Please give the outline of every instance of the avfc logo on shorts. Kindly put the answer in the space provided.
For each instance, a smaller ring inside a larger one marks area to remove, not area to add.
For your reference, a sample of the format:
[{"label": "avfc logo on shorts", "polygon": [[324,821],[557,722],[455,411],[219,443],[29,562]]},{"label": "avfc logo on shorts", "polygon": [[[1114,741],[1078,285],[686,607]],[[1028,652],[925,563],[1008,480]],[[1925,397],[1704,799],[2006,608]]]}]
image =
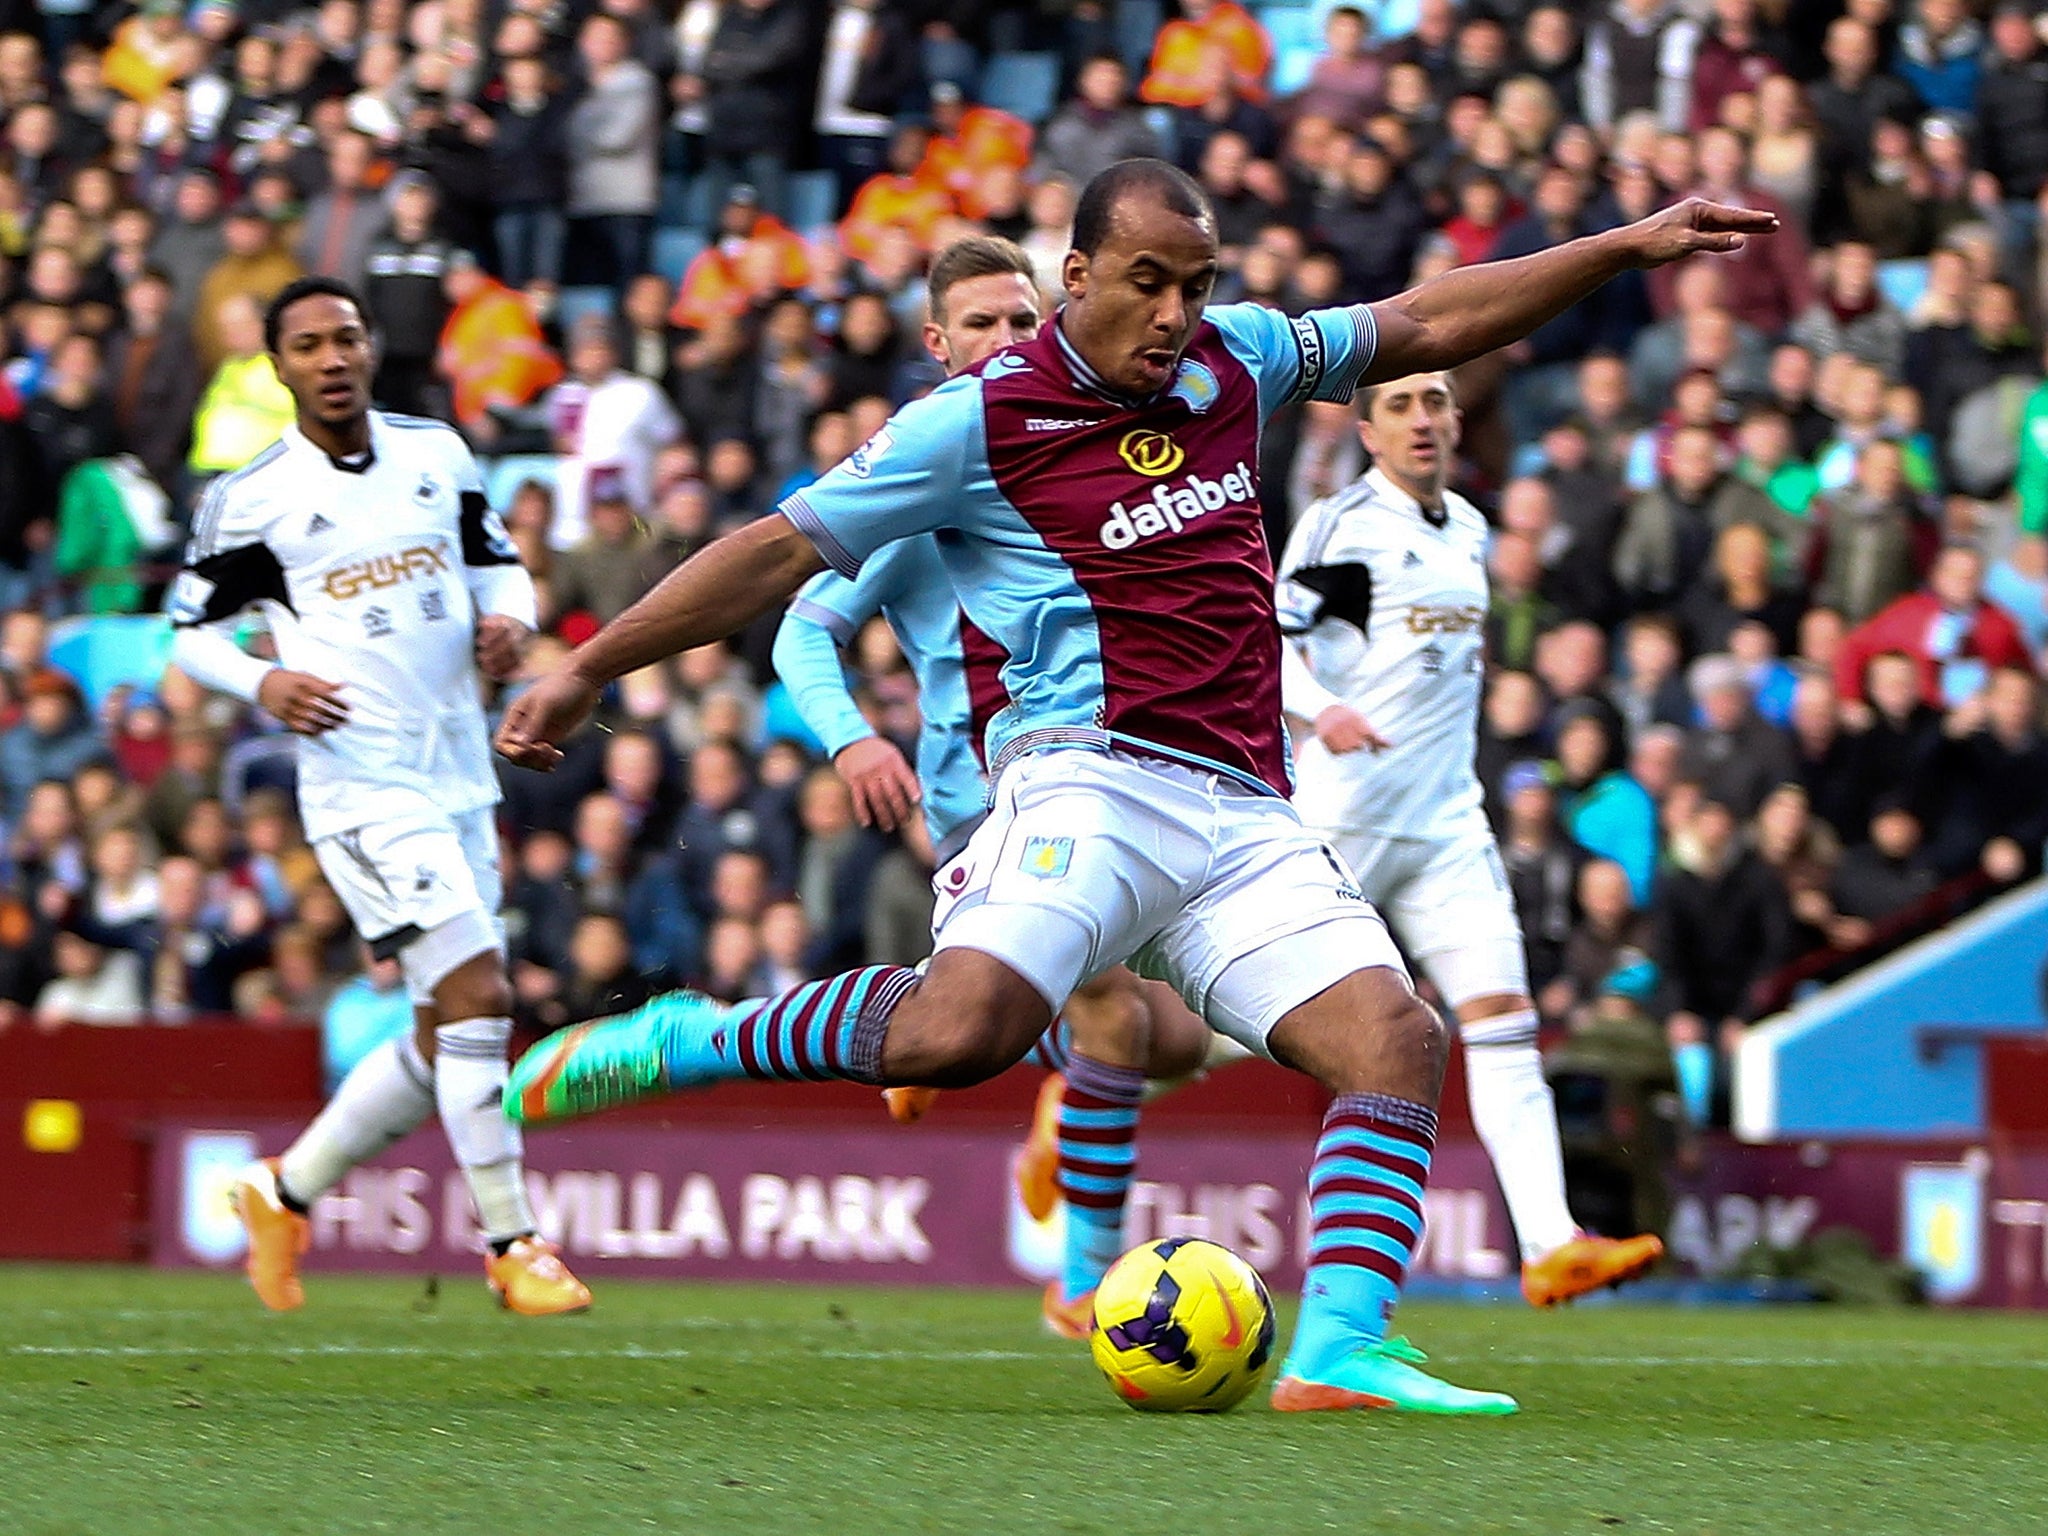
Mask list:
[{"label": "avfc logo on shorts", "polygon": [[1069,837],[1031,837],[1026,840],[1019,868],[1025,873],[1041,879],[1056,879],[1066,875],[1070,865],[1073,849],[1073,839]]}]

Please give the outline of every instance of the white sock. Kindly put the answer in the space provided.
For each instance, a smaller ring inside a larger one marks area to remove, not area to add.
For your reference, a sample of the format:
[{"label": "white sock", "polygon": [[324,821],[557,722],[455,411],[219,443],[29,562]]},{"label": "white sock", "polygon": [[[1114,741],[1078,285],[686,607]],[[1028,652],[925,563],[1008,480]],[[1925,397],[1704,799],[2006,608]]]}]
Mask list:
[{"label": "white sock", "polygon": [[1566,1201],[1562,1155],[1553,1097],[1536,1047],[1538,1020],[1532,1009],[1461,1023],[1470,1109],[1475,1127],[1488,1153],[1509,1209],[1525,1263],[1570,1241],[1578,1231]]},{"label": "white sock", "polygon": [[435,1094],[442,1124],[458,1163],[463,1167],[486,1239],[498,1243],[532,1232],[536,1228],[524,1185],[522,1133],[503,1113],[503,1093],[509,1075],[506,1052],[512,1025],[507,1018],[474,1018],[441,1025],[436,1032]]},{"label": "white sock", "polygon": [[411,1028],[374,1049],[357,1063],[322,1110],[282,1157],[279,1183],[291,1200],[307,1206],[337,1184],[349,1170],[415,1130],[436,1106],[432,1071],[421,1057]]}]

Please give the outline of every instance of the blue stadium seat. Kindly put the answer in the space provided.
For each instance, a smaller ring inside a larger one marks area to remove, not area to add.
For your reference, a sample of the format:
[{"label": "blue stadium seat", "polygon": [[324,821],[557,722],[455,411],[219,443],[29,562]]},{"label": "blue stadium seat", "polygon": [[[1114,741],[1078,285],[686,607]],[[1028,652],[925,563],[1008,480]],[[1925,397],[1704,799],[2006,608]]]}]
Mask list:
[{"label": "blue stadium seat", "polygon": [[790,175],[787,185],[787,223],[793,229],[803,234],[835,223],[837,192],[836,179],[830,171],[808,171]]},{"label": "blue stadium seat", "polygon": [[1308,48],[1311,52],[1320,52],[1320,37],[1313,12],[1307,6],[1288,5],[1270,7],[1261,11],[1257,17],[1270,37],[1276,57],[1292,49]]},{"label": "blue stadium seat", "polygon": [[1306,86],[1321,50],[1316,48],[1295,46],[1277,51],[1272,77],[1272,87],[1275,95],[1286,96],[1298,92]]},{"label": "blue stadium seat", "polygon": [[705,236],[696,229],[677,227],[660,227],[655,231],[652,248],[652,268],[672,285],[678,284],[688,266],[706,246]]},{"label": "blue stadium seat", "polygon": [[86,616],[63,620],[53,626],[48,647],[49,661],[77,681],[91,708],[97,709],[110,691],[121,684],[154,691],[168,660],[171,636],[168,620],[159,614]]},{"label": "blue stadium seat", "polygon": [[1019,52],[994,55],[988,62],[983,74],[980,98],[984,103],[1010,113],[1036,126],[1050,116],[1056,105],[1060,71],[1059,56],[1049,52]]},{"label": "blue stadium seat", "polygon": [[552,489],[556,482],[558,460],[551,454],[507,455],[490,462],[486,470],[486,492],[493,507],[502,511],[508,509],[519,486],[525,481],[534,480]]},{"label": "blue stadium seat", "polygon": [[1117,51],[1134,75],[1141,75],[1148,67],[1156,36],[1164,21],[1164,8],[1159,0],[1117,0],[1114,15],[1114,33]]},{"label": "blue stadium seat", "polygon": [[578,321],[590,314],[609,315],[613,314],[615,301],[611,288],[597,286],[564,287],[558,297],[558,315],[561,330],[565,335],[572,330]]},{"label": "blue stadium seat", "polygon": [[1893,306],[1904,314],[1910,312],[1924,294],[1929,284],[1930,264],[1924,260],[1895,260],[1879,263],[1877,270],[1877,285]]}]

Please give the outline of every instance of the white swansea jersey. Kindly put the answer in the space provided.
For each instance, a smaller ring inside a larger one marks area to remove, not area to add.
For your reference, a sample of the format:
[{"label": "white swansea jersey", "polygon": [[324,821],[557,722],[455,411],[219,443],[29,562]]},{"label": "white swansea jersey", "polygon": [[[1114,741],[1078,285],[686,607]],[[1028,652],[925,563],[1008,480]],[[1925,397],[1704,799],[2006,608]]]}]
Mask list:
[{"label": "white swansea jersey", "polygon": [[293,427],[248,466],[213,483],[200,506],[185,562],[165,605],[175,627],[227,622],[253,608],[266,620],[282,666],[340,683],[349,714],[345,725],[299,742],[298,796],[306,834],[317,840],[425,807],[450,816],[492,805],[499,799],[473,651],[477,611],[470,584],[486,568],[519,565],[517,553],[486,499],[477,466],[461,437],[443,423],[371,411],[369,453],[358,461],[335,460]]},{"label": "white swansea jersey", "polygon": [[1447,493],[1442,517],[1432,516],[1376,468],[1345,489],[1311,506],[1296,524],[1280,563],[1277,605],[1281,628],[1301,651],[1314,678],[1364,717],[1391,745],[1382,751],[1333,754],[1311,735],[1298,754],[1295,804],[1310,826],[1418,839],[1440,838],[1482,814],[1482,795],[1474,767],[1488,595],[1485,561],[1489,529],[1483,515],[1462,497]]}]

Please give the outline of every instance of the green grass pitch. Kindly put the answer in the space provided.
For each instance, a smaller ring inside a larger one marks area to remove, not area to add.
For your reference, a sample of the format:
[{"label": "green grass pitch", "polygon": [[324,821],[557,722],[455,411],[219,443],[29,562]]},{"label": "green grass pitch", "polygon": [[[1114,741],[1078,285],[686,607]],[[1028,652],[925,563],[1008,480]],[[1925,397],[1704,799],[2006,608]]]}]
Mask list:
[{"label": "green grass pitch", "polygon": [[1903,1312],[1684,1310],[1608,1305],[1561,1313],[1442,1305],[1406,1307],[1401,1324],[1454,1380],[1518,1393],[1525,1413],[1507,1421],[1448,1422],[1356,1415],[1281,1416],[1255,1405],[1221,1418],[1141,1416],[1115,1402],[1082,1351],[1041,1336],[1029,1294],[603,1283],[592,1315],[540,1322],[501,1316],[467,1275],[432,1294],[418,1281],[312,1277],[304,1313],[266,1316],[237,1277],[173,1276],[128,1269],[0,1268],[0,1530],[10,1535],[390,1532],[571,1536],[639,1530],[769,1536],[958,1533],[1456,1532],[1987,1533],[2048,1531],[2048,1319]]}]

